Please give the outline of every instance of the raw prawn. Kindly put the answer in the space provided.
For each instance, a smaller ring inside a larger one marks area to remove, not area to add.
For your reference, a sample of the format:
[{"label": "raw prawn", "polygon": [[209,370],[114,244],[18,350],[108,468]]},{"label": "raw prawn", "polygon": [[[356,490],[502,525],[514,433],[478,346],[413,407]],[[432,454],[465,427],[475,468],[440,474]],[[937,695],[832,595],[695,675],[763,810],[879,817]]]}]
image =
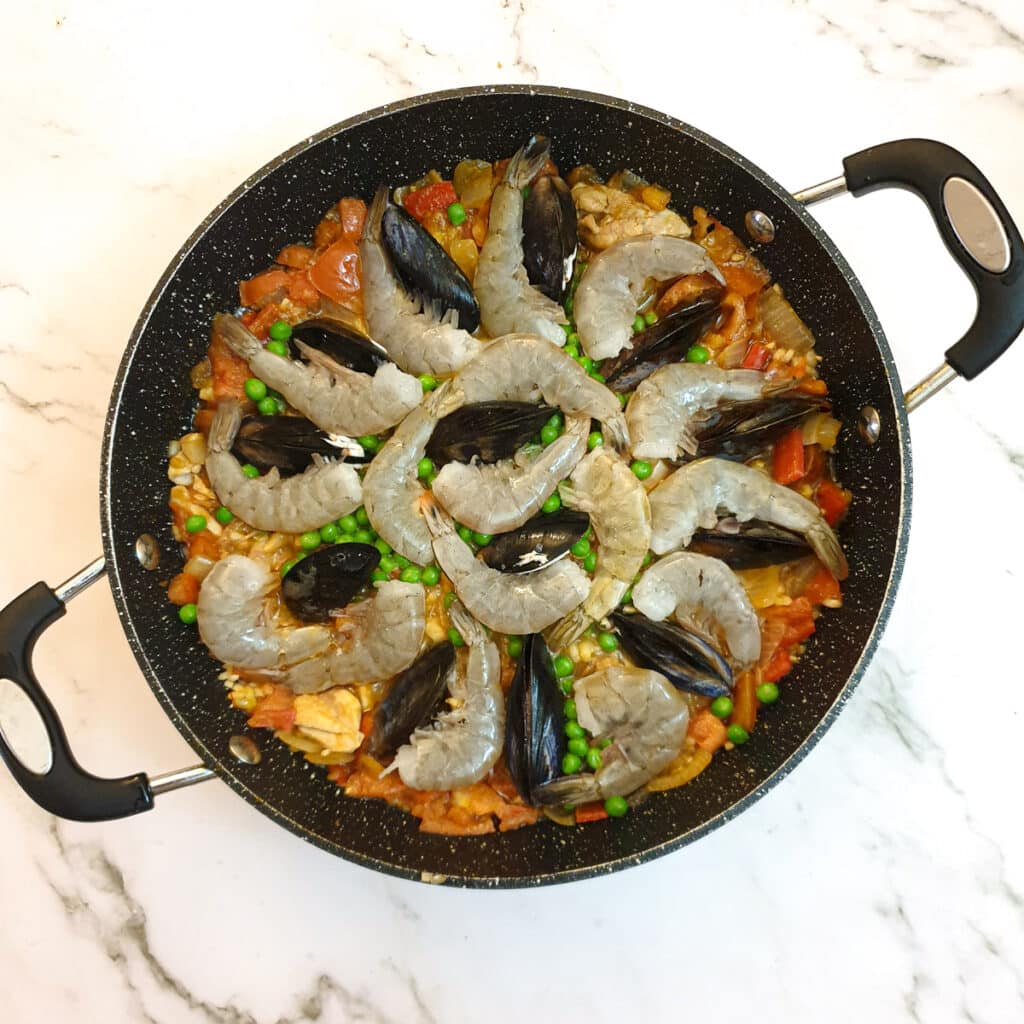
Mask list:
[{"label": "raw prawn", "polygon": [[716,458],[704,458],[684,465],[664,479],[649,495],[652,517],[651,549],[659,555],[687,546],[698,527],[713,528],[718,520],[718,510],[724,508],[741,522],[753,519],[762,520],[801,534],[825,566],[840,580],[847,577],[848,566],[837,537],[816,505],[793,490],[777,483],[764,473],[743,464]]},{"label": "raw prawn", "polygon": [[282,480],[276,467],[261,477],[248,478],[231,450],[242,419],[241,406],[236,400],[222,399],[218,404],[210,429],[206,467],[210,483],[222,504],[241,520],[256,529],[272,532],[298,533],[313,530],[354,510],[360,503],[362,495],[361,481],[354,467],[343,462],[331,461],[314,454],[313,465],[301,474]]},{"label": "raw prawn", "polygon": [[742,667],[747,667],[759,659],[761,647],[760,623],[741,581],[725,563],[717,559],[690,552],[674,552],[651,565],[633,588],[632,601],[637,610],[650,619],[660,621],[672,615],[682,624],[694,623],[700,615],[723,629],[730,656]]},{"label": "raw prawn", "polygon": [[535,176],[548,159],[549,143],[544,136],[535,136],[511,158],[501,183],[496,186],[492,198],[488,222],[488,232],[480,254],[474,282],[484,328],[493,338],[520,331],[536,334],[557,345],[565,344],[565,335],[561,326],[567,319],[562,307],[530,284],[523,262],[523,200],[521,191]]},{"label": "raw prawn", "polygon": [[725,280],[702,246],[688,240],[668,235],[637,235],[616,243],[591,260],[578,285],[574,301],[576,324],[584,350],[594,361],[614,357],[630,343],[638,302],[648,279],[669,280],[683,275],[707,273],[723,284]]}]

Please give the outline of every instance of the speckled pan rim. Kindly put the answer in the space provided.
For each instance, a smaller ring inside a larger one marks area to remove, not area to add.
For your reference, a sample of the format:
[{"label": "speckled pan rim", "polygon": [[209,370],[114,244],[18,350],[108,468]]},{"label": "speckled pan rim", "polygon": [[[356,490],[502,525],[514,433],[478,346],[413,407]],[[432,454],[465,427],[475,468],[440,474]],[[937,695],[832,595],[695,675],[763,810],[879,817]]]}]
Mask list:
[{"label": "speckled pan rim", "polygon": [[255,793],[229,764],[212,753],[172,703],[150,663],[128,609],[112,535],[113,512],[110,497],[110,472],[115,424],[119,415],[125,381],[152,313],[188,255],[222,214],[252,187],[301,152],[351,128],[396,112],[424,107],[439,101],[489,95],[534,95],[589,102],[655,120],[668,128],[685,132],[734,163],[775,195],[807,228],[847,282],[874,337],[887,374],[896,420],[900,457],[900,518],[891,573],[886,581],[882,601],[868,639],[850,675],[835,700],[799,747],[759,786],[695,828],[637,854],[586,867],[513,878],[501,876],[445,876],[444,883],[463,888],[527,888],[598,877],[658,858],[696,841],[740,814],[793,771],[831,726],[861,680],[878,645],[895,601],[907,551],[912,498],[912,468],[908,420],[894,358],[877,315],[852,269],[815,219],[774,178],[716,139],[660,111],[602,94],[550,86],[484,85],[435,92],[380,106],[338,123],[296,144],[248,177],[203,220],[170,262],[140,313],[116,375],[104,428],[100,484],[102,541],[109,579],[117,611],[129,644],[151,689],[180,733],[208,767],[251,804],[296,835],[334,855],[388,875],[416,881],[425,881],[421,872],[347,850],[316,835]]}]

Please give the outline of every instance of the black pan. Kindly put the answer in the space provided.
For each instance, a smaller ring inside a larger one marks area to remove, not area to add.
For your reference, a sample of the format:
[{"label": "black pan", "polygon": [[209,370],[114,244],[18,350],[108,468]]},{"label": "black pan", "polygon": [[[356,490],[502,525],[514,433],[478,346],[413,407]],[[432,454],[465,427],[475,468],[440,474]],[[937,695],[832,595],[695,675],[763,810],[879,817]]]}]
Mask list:
[{"label": "black pan", "polygon": [[[959,153],[938,143],[916,140],[884,144],[846,159],[844,178],[793,197],[765,173],[714,139],[661,113],[598,95],[551,88],[503,86],[442,92],[369,112],[323,132],[270,162],[217,207],[174,258],[141,314],[117,374],[106,424],[100,488],[104,557],[55,590],[38,583],[0,612],[0,674],[17,682],[41,714],[52,748],[49,771],[30,772],[0,736],[0,754],[27,794],[52,813],[79,820],[113,819],[150,809],[159,793],[216,775],[273,820],[336,855],[408,879],[441,876],[458,885],[504,887],[544,884],[614,871],[669,852],[709,832],[748,806],[796,765],[831,724],[864,672],[890,612],[903,564],[909,524],[911,469],[906,407],[889,346],[867,297],[846,262],[803,205],[846,189],[856,194],[887,186],[911,188],[929,204],[945,243],[978,290],[979,314],[967,336],[948,351],[944,365],[911,394],[917,402],[956,375],[972,378],[1003,352],[1024,326],[1024,247],[1008,213],[982,174]],[[469,157],[498,158],[536,131],[552,136],[556,161],[565,168],[589,161],[606,173],[625,166],[670,188],[682,208],[697,201],[739,231],[749,211],[761,211],[774,225],[775,241],[755,249],[818,339],[836,412],[848,427],[838,455],[838,475],[855,494],[853,513],[840,536],[851,561],[842,612],[826,616],[786,687],[802,699],[779,701],[744,749],[718,757],[691,785],[652,798],[624,820],[580,827],[571,839],[554,823],[481,838],[452,838],[421,834],[414,819],[378,801],[343,799],[321,773],[257,730],[252,737],[263,750],[258,765],[234,757],[228,742],[246,731],[216,678],[219,667],[178,620],[162,585],[182,567],[167,512],[166,443],[188,429],[193,409],[187,370],[204,355],[211,316],[236,304],[237,282],[266,266],[283,244],[308,236],[325,208],[346,193],[370,197],[384,175],[393,185]],[[75,763],[56,714],[31,672],[31,649],[41,630],[64,613],[66,600],[106,570],[130,646],[156,695],[203,765],[151,781],[144,773],[117,780],[97,780]],[[163,556],[153,564],[141,535],[150,534]]]}]

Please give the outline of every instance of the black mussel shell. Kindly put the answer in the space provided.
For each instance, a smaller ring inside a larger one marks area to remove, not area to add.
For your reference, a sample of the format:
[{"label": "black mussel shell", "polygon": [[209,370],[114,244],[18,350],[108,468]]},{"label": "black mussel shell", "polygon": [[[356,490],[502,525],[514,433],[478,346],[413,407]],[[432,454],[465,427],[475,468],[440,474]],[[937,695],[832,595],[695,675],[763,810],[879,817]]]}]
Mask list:
[{"label": "black mussel shell", "polygon": [[264,473],[276,467],[282,476],[291,476],[309,469],[314,453],[329,458],[339,458],[343,456],[350,461],[365,461],[366,457],[350,440],[335,437],[319,429],[309,420],[299,416],[256,415],[244,418],[231,451],[242,463],[250,463]]},{"label": "black mussel shell", "polygon": [[446,641],[429,649],[397,677],[387,694],[374,711],[373,726],[368,743],[368,750],[373,757],[389,756],[406,743],[414,731],[433,717],[443,706],[447,691],[447,679],[455,661],[455,648],[451,642]]},{"label": "black mussel shell", "polygon": [[359,589],[368,583],[381,558],[380,552],[372,545],[357,543],[346,543],[323,548],[296,562],[282,579],[281,596],[285,604],[294,615],[305,622],[327,622],[350,602]]},{"label": "black mussel shell", "polygon": [[381,230],[383,241],[399,279],[410,292],[436,303],[442,311],[457,309],[459,328],[470,332],[475,331],[481,322],[479,308],[468,278],[434,238],[407,211],[390,203],[383,213]]},{"label": "black mussel shell", "polygon": [[782,564],[802,557],[809,553],[810,548],[803,536],[770,523],[754,520],[738,523],[731,529],[697,530],[686,550],[719,559],[733,569],[750,569]]},{"label": "black mussel shell", "polygon": [[491,568],[508,573],[528,573],[546,567],[566,554],[574,543],[581,538],[589,526],[589,516],[585,513],[563,508],[554,513],[538,515],[515,530],[493,536],[493,540],[481,550],[480,557]]},{"label": "black mussel shell", "polygon": [[474,456],[487,464],[511,457],[535,436],[556,410],[548,405],[517,402],[496,401],[469,404],[444,417],[438,422],[426,447],[426,453],[438,466],[450,461],[469,462]]},{"label": "black mussel shell", "polygon": [[561,764],[566,748],[564,729],[563,699],[556,678],[550,654],[541,636],[534,634],[527,637],[508,695],[504,755],[509,774],[522,798],[533,804],[533,795],[539,787],[561,775]]},{"label": "black mussel shell", "polygon": [[569,188],[561,178],[546,174],[535,182],[524,203],[523,218],[523,262],[529,281],[544,294],[559,303],[563,301],[572,273],[578,244],[576,211]]},{"label": "black mussel shell", "polygon": [[719,295],[702,298],[684,309],[678,309],[633,337],[631,346],[612,358],[601,363],[601,374],[605,377],[607,386],[618,393],[629,392],[661,366],[684,359],[687,352],[716,321],[719,316]]},{"label": "black mussel shell", "polygon": [[610,616],[625,651],[638,666],[660,672],[678,689],[713,698],[729,694],[733,686],[733,672],[723,656],[702,637],[674,623],[654,621],[639,613],[631,614],[615,611]]},{"label": "black mussel shell", "polygon": [[373,375],[380,366],[389,361],[386,350],[375,342],[342,321],[327,317],[320,317],[302,322],[293,328],[292,340],[302,343],[323,353],[334,361],[358,372]]},{"label": "black mussel shell", "polygon": [[763,451],[805,416],[813,412],[828,411],[831,407],[829,400],[823,396],[794,394],[766,398],[745,402],[725,402],[694,418],[693,429],[698,442],[698,457],[711,455],[734,460],[746,460]]}]

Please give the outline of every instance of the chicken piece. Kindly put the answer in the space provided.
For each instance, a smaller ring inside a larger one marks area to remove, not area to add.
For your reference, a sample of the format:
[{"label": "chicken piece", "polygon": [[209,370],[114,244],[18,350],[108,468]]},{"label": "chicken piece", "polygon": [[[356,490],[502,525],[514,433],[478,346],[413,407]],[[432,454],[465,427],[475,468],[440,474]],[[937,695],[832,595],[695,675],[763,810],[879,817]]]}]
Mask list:
[{"label": "chicken piece", "polygon": [[317,694],[301,694],[294,698],[295,720],[294,728],[311,739],[323,745],[323,753],[334,752],[347,753],[355,751],[364,739],[359,727],[363,710],[358,699],[349,689],[336,688]]},{"label": "chicken piece", "polygon": [[579,183],[572,188],[572,197],[579,213],[578,230],[581,239],[591,250],[600,251],[625,238],[643,234],[689,237],[691,227],[676,213],[667,209],[655,211],[626,192],[603,185]]}]

